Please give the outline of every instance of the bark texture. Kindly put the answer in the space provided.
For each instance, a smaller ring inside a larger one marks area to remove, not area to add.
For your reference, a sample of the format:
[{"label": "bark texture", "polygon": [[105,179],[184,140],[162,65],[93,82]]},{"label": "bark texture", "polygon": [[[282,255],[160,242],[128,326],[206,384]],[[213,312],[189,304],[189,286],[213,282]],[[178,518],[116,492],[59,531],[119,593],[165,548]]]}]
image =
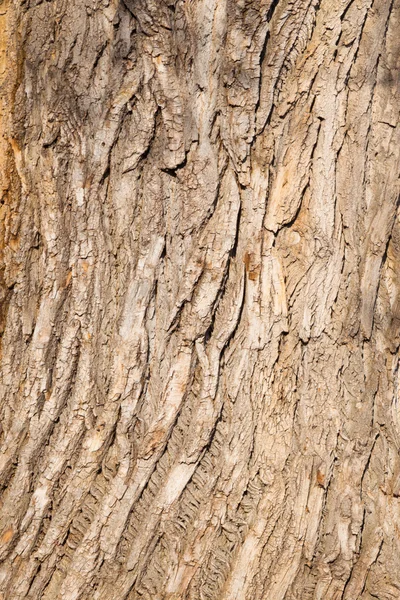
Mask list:
[{"label": "bark texture", "polygon": [[0,2],[1,334],[1,442],[0,599],[5,600],[394,600],[400,598],[400,408],[398,387],[400,330],[400,225],[398,216],[400,153],[400,1],[392,0],[4,0]]}]

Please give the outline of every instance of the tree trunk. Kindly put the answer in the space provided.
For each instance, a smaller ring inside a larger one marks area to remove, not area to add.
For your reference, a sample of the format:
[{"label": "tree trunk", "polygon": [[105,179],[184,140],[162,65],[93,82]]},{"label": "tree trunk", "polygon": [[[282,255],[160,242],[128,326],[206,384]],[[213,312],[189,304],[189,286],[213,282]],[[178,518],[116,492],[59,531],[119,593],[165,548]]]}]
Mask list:
[{"label": "tree trunk", "polygon": [[1,458],[0,599],[5,600],[344,600],[400,598],[400,407],[398,390],[400,330],[400,224],[398,215],[400,154],[400,1],[394,0],[4,0],[0,5],[1,333]]}]

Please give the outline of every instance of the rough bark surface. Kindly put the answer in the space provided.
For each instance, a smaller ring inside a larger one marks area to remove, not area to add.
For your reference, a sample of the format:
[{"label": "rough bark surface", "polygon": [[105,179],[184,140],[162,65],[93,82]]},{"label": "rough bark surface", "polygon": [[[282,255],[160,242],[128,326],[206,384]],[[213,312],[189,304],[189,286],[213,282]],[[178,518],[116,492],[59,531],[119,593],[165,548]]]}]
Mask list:
[{"label": "rough bark surface", "polygon": [[400,4],[399,0],[3,0],[0,4],[1,442],[0,599],[5,600],[347,600],[398,599],[400,595],[400,409],[398,384],[400,331],[400,225],[398,216],[400,153]]}]

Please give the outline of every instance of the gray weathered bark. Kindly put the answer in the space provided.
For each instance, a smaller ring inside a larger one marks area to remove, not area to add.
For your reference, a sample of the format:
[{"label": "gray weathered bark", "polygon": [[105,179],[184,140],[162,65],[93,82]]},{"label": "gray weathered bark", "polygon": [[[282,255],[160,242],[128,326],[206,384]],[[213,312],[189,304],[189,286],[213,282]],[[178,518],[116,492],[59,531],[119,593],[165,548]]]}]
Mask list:
[{"label": "gray weathered bark", "polygon": [[398,599],[400,595],[400,407],[398,395],[400,327],[400,230],[398,213],[400,153],[400,4],[399,0],[4,0],[0,3],[1,333],[1,444],[0,599],[63,600],[313,600]]}]

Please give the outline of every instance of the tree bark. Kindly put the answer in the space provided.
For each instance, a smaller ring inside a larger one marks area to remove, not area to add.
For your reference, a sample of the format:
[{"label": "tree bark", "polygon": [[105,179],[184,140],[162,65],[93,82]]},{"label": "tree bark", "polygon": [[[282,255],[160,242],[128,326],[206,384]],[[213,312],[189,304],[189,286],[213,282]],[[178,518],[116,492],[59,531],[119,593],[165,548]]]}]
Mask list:
[{"label": "tree bark", "polygon": [[394,0],[4,0],[0,5],[0,209],[1,442],[0,599],[5,600],[347,600],[398,599],[400,595],[400,439],[399,366],[400,324],[400,225],[398,216],[400,156],[400,1]]}]

